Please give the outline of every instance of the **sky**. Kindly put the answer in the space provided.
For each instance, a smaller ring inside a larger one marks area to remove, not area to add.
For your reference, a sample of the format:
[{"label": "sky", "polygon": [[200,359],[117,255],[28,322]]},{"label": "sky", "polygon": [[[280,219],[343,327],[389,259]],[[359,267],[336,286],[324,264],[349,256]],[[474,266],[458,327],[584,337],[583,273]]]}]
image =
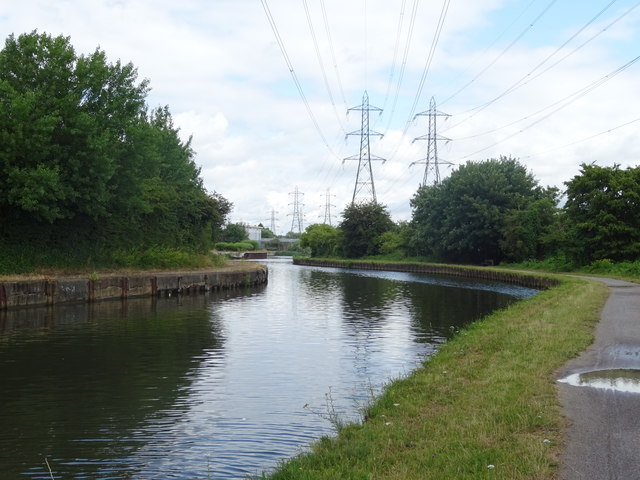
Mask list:
[{"label": "sky", "polygon": [[[16,2],[3,0],[0,4],[0,36],[33,32],[67,36],[79,55],[102,49],[112,63],[118,60],[135,65],[140,79],[150,80],[149,108],[168,105],[183,140],[191,139],[205,187],[234,203],[228,220],[273,228],[279,234],[298,229],[298,216],[303,217],[303,228],[313,223],[339,224],[341,213],[356,195],[358,201],[373,197],[387,208],[394,221],[411,220],[411,200],[424,179],[431,119],[441,179],[466,162],[508,156],[518,159],[542,186],[565,188],[564,183],[579,173],[581,164],[637,166],[640,155],[640,1],[622,0],[245,0],[27,0]],[[369,101],[369,149],[374,161],[358,160],[361,153],[365,91]],[[429,112],[432,99],[439,116],[418,115]],[[427,184],[435,181],[434,169],[427,170]]]}]

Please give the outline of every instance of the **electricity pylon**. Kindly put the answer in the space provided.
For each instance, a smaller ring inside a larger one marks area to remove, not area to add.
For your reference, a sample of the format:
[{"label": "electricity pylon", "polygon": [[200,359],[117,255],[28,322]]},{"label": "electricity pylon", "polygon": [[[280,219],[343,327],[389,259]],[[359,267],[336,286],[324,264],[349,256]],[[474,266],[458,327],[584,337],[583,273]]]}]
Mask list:
[{"label": "electricity pylon", "polygon": [[279,212],[276,212],[273,208],[271,212],[270,225],[270,231],[275,234],[276,234],[276,231],[275,214]]},{"label": "electricity pylon", "polygon": [[435,178],[434,185],[440,184],[440,178],[439,165],[454,165],[450,162],[438,159],[437,144],[438,141],[450,141],[450,139],[437,134],[436,119],[439,116],[449,117],[451,115],[436,110],[436,105],[433,96],[430,102],[429,110],[416,114],[414,118],[420,116],[429,116],[429,129],[427,134],[414,139],[412,143],[418,140],[427,140],[427,157],[410,164],[410,166],[417,164],[425,164],[424,177],[423,175],[422,187],[427,185],[429,170],[433,170]]},{"label": "electricity pylon", "polygon": [[[347,136],[352,135],[360,135],[360,153],[343,159],[343,163],[347,160],[358,160],[358,167],[352,200],[353,205],[358,197],[365,201],[370,198],[375,203],[377,203],[371,160],[379,160],[384,163],[387,160],[371,154],[370,149],[370,136],[374,135],[382,137],[381,133],[369,130],[369,112],[372,111],[382,112],[382,109],[369,105],[369,98],[366,90],[363,96],[362,105],[348,109],[347,114],[351,111],[361,111],[361,129],[347,134]],[[366,190],[364,198],[360,193],[364,190]]]},{"label": "electricity pylon", "polygon": [[331,207],[335,207],[336,206],[331,204],[330,197],[335,197],[335,195],[331,195],[330,193],[330,189],[328,187],[325,195],[324,216],[324,218],[323,223],[332,226],[332,224],[331,219],[333,215],[331,213]]},{"label": "electricity pylon", "polygon": [[[293,203],[288,204],[293,206],[293,210],[291,214],[292,218],[291,232],[296,233],[303,234],[303,218],[302,207],[303,205],[300,200],[304,193],[299,192],[297,185],[294,190],[294,192],[290,192],[289,195],[293,195]],[[297,226],[297,232],[295,231]]]}]

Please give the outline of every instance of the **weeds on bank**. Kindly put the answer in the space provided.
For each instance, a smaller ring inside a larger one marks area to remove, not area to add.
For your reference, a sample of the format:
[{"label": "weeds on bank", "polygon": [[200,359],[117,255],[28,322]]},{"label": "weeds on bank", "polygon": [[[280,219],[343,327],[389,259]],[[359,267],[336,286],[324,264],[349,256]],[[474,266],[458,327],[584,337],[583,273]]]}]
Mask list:
[{"label": "weeds on bank", "polygon": [[565,259],[560,257],[554,257],[539,261],[532,261],[506,265],[505,267],[511,269],[534,270],[549,272],[568,272],[587,275],[598,276],[605,276],[633,282],[640,283],[640,261],[631,262],[627,261],[623,262],[614,262],[609,259],[604,259],[595,261],[588,265],[577,267],[573,265]]},{"label": "weeds on bank", "polygon": [[566,279],[561,285],[492,315],[462,331],[419,369],[406,378],[391,383],[382,395],[369,409],[365,423],[343,426],[336,438],[324,438],[313,445],[312,452],[282,463],[279,469],[266,477],[272,479],[443,479],[469,480],[508,478],[514,480],[555,478],[561,437],[562,419],[556,395],[554,372],[570,358],[574,357],[592,341],[592,332],[608,290],[601,283],[578,279]]},{"label": "weeds on bank", "polygon": [[7,245],[0,243],[0,275],[41,274],[45,275],[70,274],[95,274],[99,271],[121,270],[188,269],[219,267],[225,265],[226,259],[222,256],[209,253],[202,253],[181,249],[157,246],[143,249],[130,249],[102,250],[96,251],[80,246],[66,250],[51,250],[29,246]]}]

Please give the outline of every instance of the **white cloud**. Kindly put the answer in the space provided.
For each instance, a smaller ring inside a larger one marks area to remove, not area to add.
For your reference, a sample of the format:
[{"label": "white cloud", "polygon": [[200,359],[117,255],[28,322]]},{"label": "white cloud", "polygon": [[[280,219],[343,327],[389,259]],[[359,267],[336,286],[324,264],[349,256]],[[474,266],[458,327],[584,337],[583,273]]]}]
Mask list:
[{"label": "white cloud", "polygon": [[[542,184],[560,186],[578,172],[580,163],[636,165],[640,154],[636,123],[623,128],[614,128],[638,117],[640,64],[633,66],[542,121],[535,113],[607,75],[636,56],[640,8],[603,30],[634,3],[630,0],[620,0],[541,68],[532,70],[604,7],[595,0],[556,5],[534,23],[543,6],[515,1],[451,2],[421,96],[417,96],[443,2],[419,3],[410,48],[405,49],[413,2],[324,0],[332,42],[328,38],[319,2],[307,2],[316,39],[313,43],[303,3],[280,0],[266,1],[318,127],[311,120],[277,44],[261,2],[245,0],[82,0],[49,1],[31,0],[27,2],[6,2],[0,9],[0,36],[34,31],[68,35],[79,54],[101,47],[112,61],[133,62],[142,78],[151,79],[150,107],[168,104],[185,140],[191,135],[206,188],[221,193],[235,205],[231,220],[270,224],[272,210],[281,233],[290,229],[294,187],[302,191],[306,224],[323,220],[326,190],[330,188],[334,214],[341,212],[353,194],[357,162],[341,160],[360,151],[359,138],[344,133],[360,129],[359,111],[345,117],[345,109],[359,105],[366,89],[372,105],[386,109],[381,117],[371,118],[372,128],[386,133],[384,139],[371,138],[371,152],[388,160],[372,164],[377,195],[397,220],[410,218],[409,201],[423,177],[424,164],[409,165],[426,156],[426,142],[410,142],[428,131],[427,117],[421,117],[404,129],[412,114],[428,109],[430,96],[435,96],[439,109],[453,115],[446,121],[438,119],[439,132],[454,141],[437,145],[441,157],[456,163],[506,155],[519,156]],[[501,95],[522,78],[527,83],[481,111],[471,110]],[[593,36],[590,42],[536,79],[536,75]],[[399,37],[400,3],[406,5]],[[324,76],[317,60],[316,45],[323,60]],[[390,72],[395,52],[397,62],[393,77]],[[330,87],[333,105],[325,85],[325,76]],[[402,84],[397,87],[404,59]],[[442,177],[452,170],[441,166]]]}]

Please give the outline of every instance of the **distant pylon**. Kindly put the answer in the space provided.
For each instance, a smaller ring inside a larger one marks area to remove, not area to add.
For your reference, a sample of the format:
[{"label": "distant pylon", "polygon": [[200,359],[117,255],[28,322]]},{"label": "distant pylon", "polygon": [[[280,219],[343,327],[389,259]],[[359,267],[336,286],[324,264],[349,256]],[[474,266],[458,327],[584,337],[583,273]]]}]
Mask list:
[{"label": "distant pylon", "polygon": [[331,207],[335,207],[336,206],[331,204],[330,197],[335,197],[335,195],[331,195],[329,190],[331,189],[327,188],[325,196],[324,214],[324,218],[323,223],[332,226],[332,222],[331,220],[332,216],[331,211]]},{"label": "distant pylon", "polygon": [[290,192],[289,195],[293,195],[293,203],[288,205],[293,205],[293,210],[291,214],[292,218],[291,232],[296,233],[303,234],[303,217],[302,208],[303,204],[301,203],[300,199],[304,194],[299,191],[296,185],[294,192]]},{"label": "distant pylon", "polygon": [[[384,163],[385,159],[371,154],[370,149],[370,135],[376,135],[382,137],[381,133],[369,130],[369,111],[383,112],[381,108],[375,107],[369,105],[369,98],[366,90],[363,96],[362,105],[348,109],[347,113],[350,111],[361,111],[361,129],[347,134],[347,136],[352,135],[360,135],[360,153],[343,159],[343,163],[347,160],[358,160],[358,167],[352,200],[353,205],[356,201],[356,197],[363,200],[372,199],[374,203],[377,203],[371,160],[379,160]],[[366,190],[364,198],[360,193],[364,190]]]},{"label": "distant pylon", "polygon": [[279,212],[276,212],[273,208],[271,212],[270,225],[270,231],[275,234],[276,234],[276,231],[275,214]]},{"label": "distant pylon", "polygon": [[429,170],[433,170],[434,176],[434,184],[440,184],[440,178],[439,165],[454,165],[450,162],[438,159],[437,142],[442,140],[447,141],[451,140],[437,134],[436,119],[439,116],[449,117],[451,115],[436,110],[436,105],[433,96],[430,102],[429,110],[416,114],[414,118],[418,116],[429,116],[429,129],[427,134],[414,139],[412,143],[418,140],[427,140],[427,157],[410,164],[410,166],[424,163],[425,167],[422,185],[427,186]]}]

